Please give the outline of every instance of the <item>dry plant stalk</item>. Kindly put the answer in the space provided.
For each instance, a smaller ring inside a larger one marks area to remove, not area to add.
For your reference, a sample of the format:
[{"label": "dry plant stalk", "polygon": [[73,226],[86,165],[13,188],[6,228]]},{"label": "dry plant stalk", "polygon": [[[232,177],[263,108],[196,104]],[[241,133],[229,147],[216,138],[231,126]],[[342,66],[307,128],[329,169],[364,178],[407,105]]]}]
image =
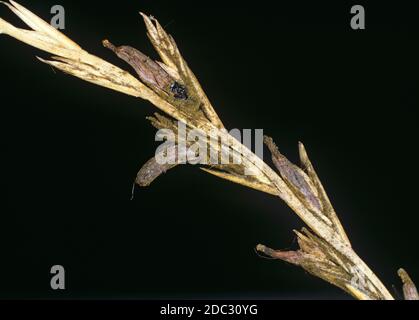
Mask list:
[{"label": "dry plant stalk", "polygon": [[[379,299],[392,300],[393,297],[378,278],[354,251],[348,238],[316,173],[303,144],[299,142],[300,167],[290,162],[281,154],[271,138],[265,137],[264,141],[271,153],[276,172],[250,150],[228,134],[197,79],[183,58],[173,38],[168,35],[156,19],[141,13],[147,29],[147,35],[163,62],[154,61],[135,49],[128,46],[117,47],[105,39],[102,44],[132,66],[140,79],[104,60],[87,52],[60,32],[19,4],[12,0],[4,4],[32,29],[28,30],[17,28],[0,18],[0,32],[54,55],[51,60],[38,59],[78,78],[133,96],[148,100],[167,115],[157,114],[149,119],[155,128],[177,130],[176,120],[182,122],[187,130],[199,129],[212,139],[208,142],[222,155],[227,150],[240,159],[241,163],[237,165],[216,165],[201,169],[216,176],[282,198],[310,229],[303,228],[301,232],[295,231],[300,249],[296,251],[286,251],[274,250],[259,244],[257,250],[267,255],[300,266],[310,273],[325,280],[347,292],[358,299]],[[148,185],[162,173],[177,165],[162,166],[152,157],[138,173],[136,183],[142,186]],[[403,288],[406,299],[418,299],[417,290],[405,271],[400,269],[399,274],[403,282]],[[175,140],[175,149],[188,142]],[[253,175],[246,175],[245,170],[251,171]]]}]

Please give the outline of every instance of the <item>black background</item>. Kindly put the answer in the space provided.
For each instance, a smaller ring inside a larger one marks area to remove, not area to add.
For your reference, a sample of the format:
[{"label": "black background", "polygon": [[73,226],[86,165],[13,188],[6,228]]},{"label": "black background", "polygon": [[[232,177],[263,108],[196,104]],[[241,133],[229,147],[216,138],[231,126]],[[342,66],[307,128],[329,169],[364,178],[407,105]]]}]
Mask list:
[{"label": "black background", "polygon": [[[144,118],[157,110],[149,103],[75,79],[36,61],[35,56],[50,56],[3,35],[0,39],[1,96],[0,101],[1,184],[0,213],[0,298],[307,298],[348,299],[343,292],[291,265],[258,257],[253,248],[259,242],[280,249],[297,248],[292,229],[302,228],[302,223],[283,202],[273,197],[209,176],[193,166],[183,166],[169,172],[144,190],[137,187],[134,200],[130,201],[132,183],[138,169],[155,152],[154,130]],[[250,2],[121,1],[113,2],[60,0],[66,11],[66,34],[87,50],[127,70],[128,66],[100,45],[105,37],[117,44],[129,44],[157,59],[146,36],[139,10],[157,17],[172,35],[228,128],[261,128],[275,139],[281,150],[293,161],[297,161],[297,140],[304,142],[355,249],[392,291],[392,285],[401,286],[395,271],[403,265],[417,280],[419,268],[417,226],[417,163],[418,49],[417,10],[400,2],[391,5],[350,2],[335,4],[308,1],[289,4],[266,1]],[[50,289],[50,267],[56,264],[64,265],[66,272],[66,290],[57,292]],[[350,7],[362,3],[366,10],[366,30],[355,31],[350,28]],[[19,1],[44,19],[50,20],[49,10],[57,1]],[[19,26],[24,25],[2,6],[0,16]]]}]

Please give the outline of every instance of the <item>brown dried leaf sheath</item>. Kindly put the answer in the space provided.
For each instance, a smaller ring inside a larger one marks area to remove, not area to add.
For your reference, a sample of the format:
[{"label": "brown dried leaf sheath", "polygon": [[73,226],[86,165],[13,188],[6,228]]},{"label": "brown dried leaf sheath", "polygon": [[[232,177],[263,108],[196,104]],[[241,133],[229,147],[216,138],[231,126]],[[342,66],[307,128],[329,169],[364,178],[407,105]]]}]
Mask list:
[{"label": "brown dried leaf sheath", "polygon": [[311,181],[309,177],[300,168],[293,164],[284,156],[280,153],[272,138],[267,136],[264,137],[264,142],[269,149],[272,155],[272,161],[282,177],[295,192],[298,193],[302,201],[304,201],[310,209],[314,211],[318,214],[321,214],[322,209],[322,205],[319,200],[317,191]]},{"label": "brown dried leaf sheath", "polygon": [[407,272],[403,269],[401,267],[398,271],[398,274],[401,279],[403,283],[403,291],[405,300],[419,300],[419,295],[416,287],[414,283],[411,279]]},{"label": "brown dried leaf sheath", "polygon": [[138,75],[141,81],[152,88],[156,87],[164,91],[168,94],[170,94],[170,87],[175,81],[161,66],[138,50],[129,46],[124,46],[116,47],[111,43],[107,40],[103,40],[103,45],[111,50],[116,53],[118,57],[122,59],[132,66]]},{"label": "brown dried leaf sheath", "polygon": [[174,147],[169,147],[167,151],[170,154],[165,156],[169,159],[167,163],[160,163],[156,160],[156,156],[147,161],[142,167],[138,173],[136,179],[136,183],[140,186],[148,186],[159,176],[177,165],[176,161],[177,155],[177,146],[172,146]]}]

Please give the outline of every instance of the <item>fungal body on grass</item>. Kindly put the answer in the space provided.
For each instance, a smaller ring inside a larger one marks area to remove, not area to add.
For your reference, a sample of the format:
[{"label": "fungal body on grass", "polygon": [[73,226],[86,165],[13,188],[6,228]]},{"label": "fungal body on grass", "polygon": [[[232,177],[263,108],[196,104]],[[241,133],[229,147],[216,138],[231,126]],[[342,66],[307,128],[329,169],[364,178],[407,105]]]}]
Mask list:
[{"label": "fungal body on grass", "polygon": [[[51,60],[37,59],[74,76],[101,86],[149,101],[166,115],[157,113],[149,119],[156,128],[177,130],[177,122],[183,123],[187,130],[200,130],[209,137],[208,143],[221,155],[227,150],[235,157],[241,159],[239,164],[202,165],[203,170],[216,176],[281,198],[308,226],[300,232],[296,231],[299,247],[297,251],[284,251],[271,249],[264,245],[258,245],[255,249],[272,257],[292,263],[344,290],[358,299],[382,299],[393,300],[392,296],[375,274],[355,252],[341,223],[316,173],[303,144],[299,143],[301,167],[291,163],[285,156],[281,154],[271,138],[265,137],[265,143],[269,148],[276,171],[245,146],[228,133],[198,81],[182,56],[172,36],[168,35],[156,19],[141,13],[147,29],[147,35],[160,57],[161,61],[155,61],[145,55],[138,50],[128,46],[117,47],[105,39],[102,44],[133,67],[138,78],[106,61],[85,51],[77,44],[24,7],[12,0],[6,4],[30,29],[17,28],[0,18],[0,33],[8,35],[32,46],[54,55]],[[141,186],[147,186],[164,172],[175,167],[178,163],[164,165],[156,161],[157,154],[139,170],[136,181]],[[398,271],[404,283],[405,298],[410,299],[418,299],[416,288],[405,271]],[[177,150],[187,141],[178,141],[174,138],[172,150]]]}]

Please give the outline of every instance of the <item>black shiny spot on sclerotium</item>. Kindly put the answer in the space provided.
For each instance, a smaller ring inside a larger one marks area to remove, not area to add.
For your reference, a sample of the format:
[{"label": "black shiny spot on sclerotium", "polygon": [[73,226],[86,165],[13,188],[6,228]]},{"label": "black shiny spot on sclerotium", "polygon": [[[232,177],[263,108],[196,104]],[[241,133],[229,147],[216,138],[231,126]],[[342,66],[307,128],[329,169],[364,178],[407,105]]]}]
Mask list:
[{"label": "black shiny spot on sclerotium", "polygon": [[170,87],[171,90],[174,95],[175,98],[184,100],[188,99],[188,96],[186,88],[177,82],[175,81]]}]

